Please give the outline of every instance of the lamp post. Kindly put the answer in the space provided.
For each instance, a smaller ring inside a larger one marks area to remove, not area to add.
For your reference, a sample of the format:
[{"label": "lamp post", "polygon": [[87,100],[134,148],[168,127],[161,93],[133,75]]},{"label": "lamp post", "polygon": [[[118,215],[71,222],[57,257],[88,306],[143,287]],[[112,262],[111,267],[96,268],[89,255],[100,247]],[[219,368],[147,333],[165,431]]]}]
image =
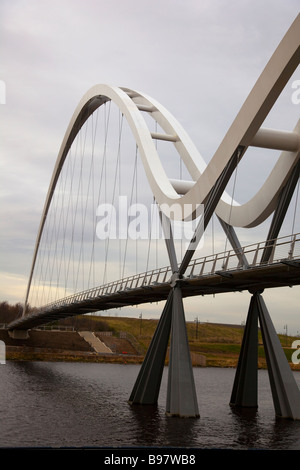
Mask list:
[{"label": "lamp post", "polygon": [[286,330],[286,345],[287,347],[287,343],[288,329],[288,325],[286,325],[288,324],[284,325],[284,329]]},{"label": "lamp post", "polygon": [[195,321],[196,325],[196,341],[198,338],[198,317],[196,317],[194,321]]}]

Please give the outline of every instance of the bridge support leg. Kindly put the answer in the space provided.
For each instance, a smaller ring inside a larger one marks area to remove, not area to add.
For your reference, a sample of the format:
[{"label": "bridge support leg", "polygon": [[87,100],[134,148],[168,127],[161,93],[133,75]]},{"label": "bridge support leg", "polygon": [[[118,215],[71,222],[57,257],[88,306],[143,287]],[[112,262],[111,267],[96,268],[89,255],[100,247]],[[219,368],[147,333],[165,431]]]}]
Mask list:
[{"label": "bridge support leg", "polygon": [[270,382],[275,410],[276,416],[284,418],[290,418],[296,420],[300,419],[300,392],[289,364],[283,350],[264,301],[261,295],[257,293],[257,300],[259,319],[261,328],[267,363]]},{"label": "bridge support leg", "polygon": [[185,320],[181,288],[176,282],[179,278],[178,273],[178,266],[170,221],[160,210],[160,217],[173,275],[172,288],[169,294],[164,310],[150,345],[128,402],[134,404],[156,404],[158,397],[166,354],[171,329],[171,340],[166,409],[166,413],[171,416],[188,417],[199,417],[197,401]]},{"label": "bridge support leg", "polygon": [[164,309],[148,350],[142,365],[133,389],[129,399],[129,404],[156,404],[158,397],[165,360],[170,333],[172,315],[173,291],[171,291],[166,302]]},{"label": "bridge support leg", "polygon": [[231,397],[230,404],[239,407],[257,407],[257,384],[258,344],[258,308],[255,293],[251,299],[242,344]]},{"label": "bridge support leg", "polygon": [[171,332],[171,338],[169,368],[166,411],[168,415],[183,417],[199,417],[199,413],[193,373],[189,347],[186,328],[184,311],[181,290],[179,286],[173,287],[172,327]]},{"label": "bridge support leg", "polygon": [[257,332],[258,318],[261,328],[263,341],[267,363],[269,377],[276,416],[284,418],[290,418],[296,420],[300,419],[300,392],[289,364],[287,360],[262,296],[259,292],[255,292],[252,296],[251,300],[238,364],[234,383],[230,403],[232,405],[242,407],[253,407],[257,406],[257,360],[258,336]]},{"label": "bridge support leg", "polygon": [[191,360],[187,335],[181,290],[180,287],[174,287],[170,293],[158,325],[151,342],[129,399],[130,404],[152,405],[157,404],[158,397],[170,333],[171,330],[171,339],[166,408],[166,413],[171,416],[188,417],[199,417],[198,407]]}]

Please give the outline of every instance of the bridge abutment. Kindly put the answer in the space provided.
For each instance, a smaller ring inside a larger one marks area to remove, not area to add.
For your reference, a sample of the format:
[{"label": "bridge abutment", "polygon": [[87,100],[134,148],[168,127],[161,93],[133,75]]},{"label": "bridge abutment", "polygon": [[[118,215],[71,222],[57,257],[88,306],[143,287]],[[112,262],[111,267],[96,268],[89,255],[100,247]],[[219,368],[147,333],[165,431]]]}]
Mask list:
[{"label": "bridge abutment", "polygon": [[9,330],[8,332],[10,337],[14,339],[28,339],[29,337],[29,330]]}]

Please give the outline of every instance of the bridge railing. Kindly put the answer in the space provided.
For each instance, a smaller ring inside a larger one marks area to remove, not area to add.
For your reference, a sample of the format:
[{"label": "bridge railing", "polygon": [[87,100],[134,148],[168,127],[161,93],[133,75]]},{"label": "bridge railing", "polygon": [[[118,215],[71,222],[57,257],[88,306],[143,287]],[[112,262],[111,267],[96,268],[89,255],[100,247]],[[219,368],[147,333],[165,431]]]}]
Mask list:
[{"label": "bridge railing", "polygon": [[[139,288],[167,284],[171,278],[172,272],[170,267],[164,267],[133,275],[123,279],[111,282],[101,286],[92,288],[82,292],[74,294],[57,301],[55,301],[41,308],[41,310],[47,310],[77,303],[81,301],[88,301],[96,298],[124,292]],[[189,278],[211,275],[218,272],[228,272],[231,270],[252,268],[261,265],[261,258],[266,246],[266,242],[253,243],[242,248],[241,253],[247,260],[247,265],[243,264],[239,255],[233,250],[229,250],[222,253],[213,254],[192,260],[187,268],[185,276]],[[271,254],[268,260],[265,264],[268,265],[279,262],[283,260],[296,258],[300,257],[300,233],[275,239],[268,242],[268,246],[271,250]]]},{"label": "bridge railing", "polygon": [[[247,261],[248,265],[243,265],[240,256],[239,258],[234,250],[229,250],[225,252],[214,254],[201,258],[195,259],[190,263],[186,272],[186,276],[192,277],[196,277],[215,273],[219,271],[226,271],[249,268],[261,265],[261,258],[266,246],[266,241],[253,244],[242,247],[240,254],[244,256]],[[266,264],[271,264],[286,259],[292,259],[300,256],[300,234],[296,234],[291,236],[283,237],[272,240],[267,243],[271,251],[270,257]]]}]

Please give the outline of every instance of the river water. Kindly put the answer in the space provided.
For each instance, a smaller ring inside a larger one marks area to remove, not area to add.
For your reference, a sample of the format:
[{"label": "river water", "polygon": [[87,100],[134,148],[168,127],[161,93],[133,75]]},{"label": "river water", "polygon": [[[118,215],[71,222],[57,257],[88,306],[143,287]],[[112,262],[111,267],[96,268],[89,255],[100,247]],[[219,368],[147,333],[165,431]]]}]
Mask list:
[{"label": "river water", "polygon": [[[127,401],[139,370],[140,365],[81,363],[29,362],[8,362],[0,366],[0,448],[13,447],[82,447],[148,447],[190,447],[204,449],[269,449],[283,450],[300,449],[300,422],[275,418],[267,371],[259,369],[259,405],[258,410],[246,413],[237,413],[229,404],[235,369],[208,368],[195,368],[194,371],[200,415],[200,419],[183,419],[165,416],[165,409],[167,374],[167,368],[164,372],[158,406],[130,406]],[[295,373],[296,381],[300,386],[300,373]]]}]

